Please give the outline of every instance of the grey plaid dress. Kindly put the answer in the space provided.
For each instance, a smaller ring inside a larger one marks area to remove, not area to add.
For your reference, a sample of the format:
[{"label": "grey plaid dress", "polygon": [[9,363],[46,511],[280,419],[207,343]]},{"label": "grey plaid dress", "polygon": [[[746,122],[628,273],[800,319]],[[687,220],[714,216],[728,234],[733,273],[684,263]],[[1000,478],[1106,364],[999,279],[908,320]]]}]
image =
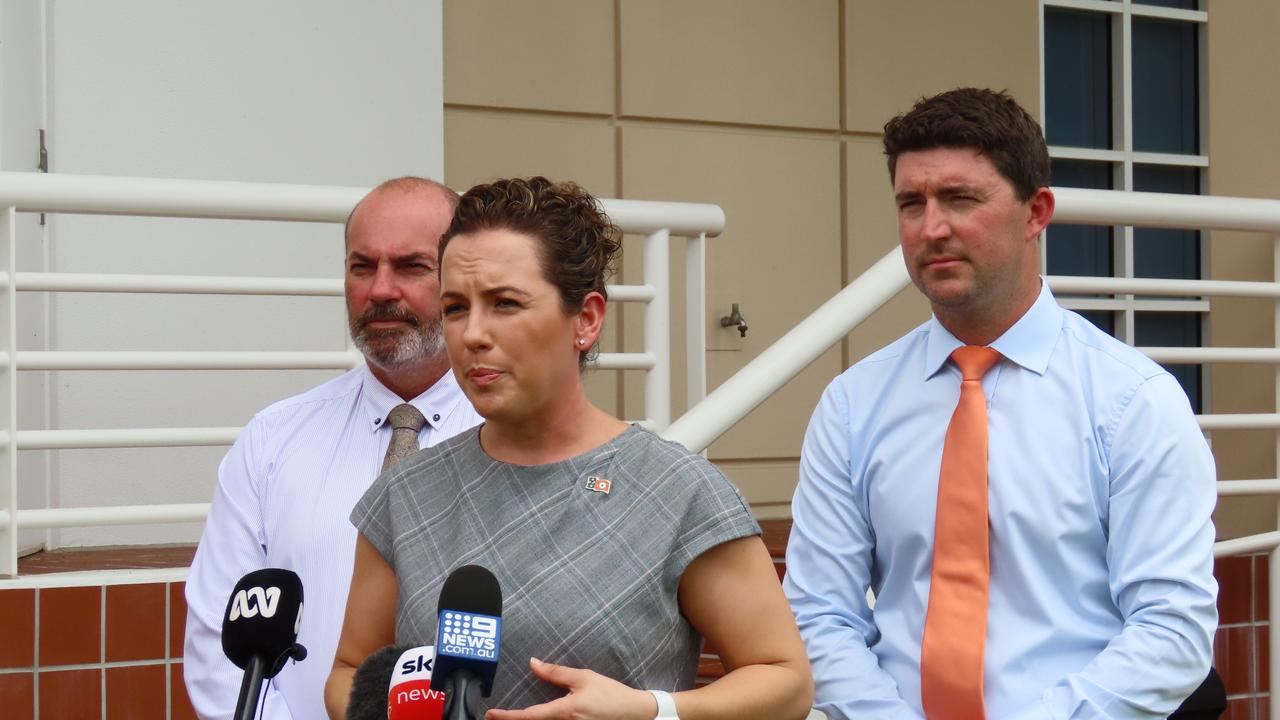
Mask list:
[{"label": "grey plaid dress", "polygon": [[[583,455],[548,465],[518,466],[495,461],[481,450],[477,428],[417,453],[378,478],[352,512],[352,522],[394,568],[398,583],[396,643],[427,644],[435,642],[439,590],[450,572],[461,565],[480,564],[493,572],[502,586],[504,602],[501,656],[489,707],[520,708],[561,697],[565,691],[540,681],[528,669],[528,657],[596,671],[634,688],[680,690],[693,686],[702,639],[681,614],[676,596],[681,575],[691,561],[712,546],[760,532],[745,501],[733,485],[708,461],[635,425],[611,441]],[[607,479],[608,493],[590,489],[599,487]]]}]

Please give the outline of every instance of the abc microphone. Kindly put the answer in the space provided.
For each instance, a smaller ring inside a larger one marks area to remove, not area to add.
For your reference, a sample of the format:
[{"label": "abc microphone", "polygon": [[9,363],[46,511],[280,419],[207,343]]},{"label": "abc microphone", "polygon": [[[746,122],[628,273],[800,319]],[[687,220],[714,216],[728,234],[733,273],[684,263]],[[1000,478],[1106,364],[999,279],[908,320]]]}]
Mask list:
[{"label": "abc microphone", "polygon": [[417,647],[402,645],[384,647],[368,657],[355,672],[345,720],[442,720],[445,693],[429,689],[434,652],[433,646]]},{"label": "abc microphone", "polygon": [[300,662],[306,657],[306,649],[296,642],[303,604],[303,589],[299,576],[288,569],[268,568],[247,573],[235,586],[225,612],[222,633],[222,643],[225,655],[238,667],[245,671],[234,716],[238,720],[253,720],[263,678],[273,678],[290,658]]},{"label": "abc microphone", "polygon": [[490,571],[478,565],[467,565],[454,570],[444,583],[439,597],[435,663],[430,688],[444,691],[446,696],[444,710],[446,720],[475,720],[478,710],[478,697],[490,697],[498,660],[501,637],[502,594],[498,581]]}]

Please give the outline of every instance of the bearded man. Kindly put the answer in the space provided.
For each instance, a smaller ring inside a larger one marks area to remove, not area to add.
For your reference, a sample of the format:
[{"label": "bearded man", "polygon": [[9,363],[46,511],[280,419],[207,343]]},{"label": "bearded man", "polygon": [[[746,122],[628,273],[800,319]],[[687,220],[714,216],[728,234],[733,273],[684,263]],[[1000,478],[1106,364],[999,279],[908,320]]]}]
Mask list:
[{"label": "bearded man", "polygon": [[403,177],[381,183],[354,207],[345,225],[345,292],[351,336],[367,363],[306,392],[270,405],[252,419],[219,466],[219,481],[186,587],[188,612],[183,673],[191,701],[200,718],[229,718],[233,714],[243,673],[224,657],[221,645],[222,615],[233,587],[246,572],[266,567],[290,568],[301,577],[307,598],[297,641],[309,649],[306,662],[288,665],[263,693],[259,706],[267,719],[324,717],[323,686],[330,671],[344,614],[354,553],[355,531],[347,516],[378,473],[417,448],[434,445],[480,422],[449,370],[440,329],[438,241],[450,222],[459,197],[447,187],[423,178]]}]

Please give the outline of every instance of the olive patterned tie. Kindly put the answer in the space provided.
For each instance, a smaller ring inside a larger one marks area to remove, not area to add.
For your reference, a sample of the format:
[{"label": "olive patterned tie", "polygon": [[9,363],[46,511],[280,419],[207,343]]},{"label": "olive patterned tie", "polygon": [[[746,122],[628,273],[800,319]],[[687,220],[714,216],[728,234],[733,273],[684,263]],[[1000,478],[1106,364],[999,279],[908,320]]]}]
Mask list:
[{"label": "olive patterned tie", "polygon": [[388,416],[387,421],[393,427],[392,436],[380,471],[384,472],[418,450],[417,438],[419,432],[425,424],[426,420],[422,413],[411,404],[405,403],[394,407]]}]

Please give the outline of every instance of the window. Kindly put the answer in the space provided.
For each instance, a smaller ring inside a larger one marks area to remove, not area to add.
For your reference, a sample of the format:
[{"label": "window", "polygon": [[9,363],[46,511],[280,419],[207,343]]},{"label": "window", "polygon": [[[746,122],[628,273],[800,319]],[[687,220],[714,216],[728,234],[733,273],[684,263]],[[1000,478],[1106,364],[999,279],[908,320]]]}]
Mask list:
[{"label": "window", "polygon": [[[1191,194],[1201,193],[1208,160],[1202,149],[1204,93],[1201,66],[1207,14],[1199,9],[1199,0],[1043,0],[1043,114],[1052,163],[1052,182],[1055,186]],[[1053,224],[1046,233],[1042,260],[1046,274],[1059,275],[1194,279],[1202,276],[1202,251],[1199,231]],[[1060,302],[1129,344],[1156,346],[1200,346],[1209,304],[1203,299],[1110,295],[1059,297]],[[1202,408],[1201,366],[1168,366],[1183,387],[1197,412]]]}]

